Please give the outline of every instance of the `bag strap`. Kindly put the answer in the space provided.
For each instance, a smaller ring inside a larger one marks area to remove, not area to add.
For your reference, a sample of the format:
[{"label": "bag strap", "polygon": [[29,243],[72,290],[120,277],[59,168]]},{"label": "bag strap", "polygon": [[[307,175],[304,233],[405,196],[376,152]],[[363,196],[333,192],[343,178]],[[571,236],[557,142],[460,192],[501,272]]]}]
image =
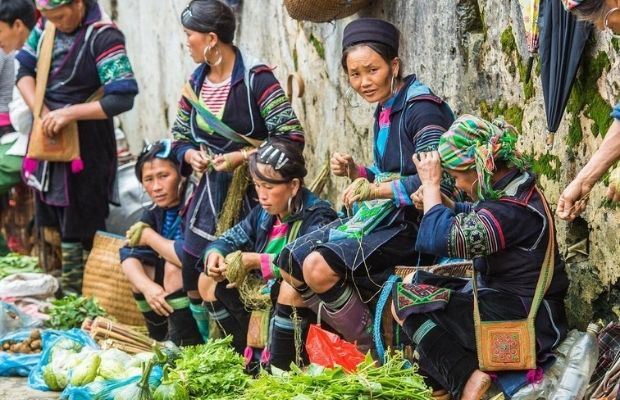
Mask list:
[{"label": "bag strap", "polygon": [[262,142],[262,141],[245,136],[238,133],[231,128],[218,118],[199,102],[198,96],[196,94],[189,83],[186,83],[183,88],[182,94],[194,108],[199,115],[205,120],[215,133],[224,138],[236,143],[248,144],[254,147],[258,147]]},{"label": "bag strap", "polygon": [[43,34],[43,39],[40,48],[37,60],[37,66],[35,90],[34,113],[35,118],[39,118],[42,110],[49,75],[51,64],[53,46],[56,30],[56,26],[47,20]]},{"label": "bag strap", "polygon": [[[543,204],[547,219],[548,233],[548,243],[544,259],[530,310],[527,317],[528,324],[533,324],[538,310],[546,292],[551,283],[553,276],[553,271],[555,264],[555,229],[553,217],[550,211],[546,200],[541,192],[536,188],[535,190],[539,195]],[[481,320],[479,309],[477,290],[477,273],[474,267],[472,278],[472,285],[474,301],[474,323],[476,327],[480,326]]]}]

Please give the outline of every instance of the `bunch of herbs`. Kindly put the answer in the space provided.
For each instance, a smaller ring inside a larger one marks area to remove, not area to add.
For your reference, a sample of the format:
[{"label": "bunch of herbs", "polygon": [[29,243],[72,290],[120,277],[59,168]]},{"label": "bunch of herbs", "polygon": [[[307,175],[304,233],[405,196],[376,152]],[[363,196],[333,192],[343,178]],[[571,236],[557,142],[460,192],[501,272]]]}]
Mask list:
[{"label": "bunch of herbs", "polygon": [[52,301],[52,306],[48,311],[50,318],[44,323],[48,328],[65,330],[73,328],[79,328],[86,318],[93,319],[98,316],[107,316],[105,310],[98,305],[95,299],[78,296],[71,294],[59,299]]}]

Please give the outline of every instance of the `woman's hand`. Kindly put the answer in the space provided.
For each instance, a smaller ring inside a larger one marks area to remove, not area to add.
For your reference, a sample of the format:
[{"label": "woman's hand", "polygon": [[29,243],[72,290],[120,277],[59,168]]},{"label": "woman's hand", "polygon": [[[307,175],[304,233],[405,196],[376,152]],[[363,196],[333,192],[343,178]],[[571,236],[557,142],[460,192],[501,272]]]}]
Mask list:
[{"label": "woman's hand", "polygon": [[153,282],[147,288],[147,289],[142,292],[147,302],[153,311],[159,315],[167,317],[174,311],[172,307],[168,304],[165,298],[169,293],[166,292],[163,287]]},{"label": "woman's hand", "polygon": [[41,120],[44,134],[49,138],[53,138],[60,133],[62,129],[70,123],[74,121],[74,118],[71,112],[71,106],[44,113]]},{"label": "woman's hand", "polygon": [[223,274],[226,270],[226,265],[224,261],[224,257],[220,254],[216,252],[210,252],[205,261],[205,269],[204,271],[206,274],[217,282],[222,282],[225,278]]},{"label": "woman's hand", "polygon": [[436,150],[429,152],[422,152],[414,154],[412,158],[415,165],[419,177],[423,186],[439,186],[442,174],[441,164],[439,154]]},{"label": "woman's hand", "polygon": [[342,197],[342,201],[344,205],[349,210],[355,202],[359,201],[363,201],[372,200],[377,198],[377,187],[373,185],[365,178],[357,178],[347,187],[343,193]]},{"label": "woman's hand", "polygon": [[184,159],[186,163],[190,164],[193,170],[199,173],[203,173],[210,165],[210,161],[203,152],[194,149],[190,149],[184,154]]},{"label": "woman's hand", "polygon": [[410,197],[416,209],[420,210],[418,211],[423,211],[424,207],[423,198],[424,194],[424,187],[420,186],[417,191],[413,193]]},{"label": "woman's hand", "polygon": [[559,197],[556,213],[560,218],[571,222],[585,210],[587,203],[587,197],[593,187],[581,182],[581,180],[575,179],[569,184]]},{"label": "woman's hand", "polygon": [[219,155],[213,158],[213,165],[215,170],[220,171],[225,171],[232,172],[238,166],[242,164],[245,160],[243,153],[239,151]]},{"label": "woman's hand", "polygon": [[357,179],[359,175],[356,165],[351,155],[342,153],[335,152],[330,161],[330,165],[331,171],[334,175],[339,176],[348,177],[353,180]]},{"label": "woman's hand", "polygon": [[606,195],[607,199],[613,202],[620,202],[620,164],[616,168],[611,171],[609,180],[609,184],[608,189]]}]

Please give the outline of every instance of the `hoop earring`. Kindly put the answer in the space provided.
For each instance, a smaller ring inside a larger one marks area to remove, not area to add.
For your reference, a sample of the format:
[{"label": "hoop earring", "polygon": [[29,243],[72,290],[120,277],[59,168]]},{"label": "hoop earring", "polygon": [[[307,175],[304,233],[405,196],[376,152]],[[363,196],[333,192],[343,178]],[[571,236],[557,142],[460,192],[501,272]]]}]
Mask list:
[{"label": "hoop earring", "polygon": [[604,24],[607,31],[608,29],[613,35],[617,35],[609,26],[609,17],[615,12],[620,10],[620,8],[616,7],[615,7],[611,9],[605,14],[604,20]]},{"label": "hoop earring", "polygon": [[391,94],[393,95],[395,92],[394,86],[395,82],[395,76],[396,75],[392,74],[390,87],[391,89]]},{"label": "hoop earring", "polygon": [[[222,60],[222,56],[221,51],[217,46],[214,47],[210,46],[206,46],[203,52],[203,54],[204,62],[210,67],[215,67],[221,64]],[[217,51],[218,56],[216,61],[212,63],[208,61],[208,53],[214,49]]]},{"label": "hoop earring", "polygon": [[[474,185],[476,185],[479,181],[477,178],[472,184],[470,187],[470,193],[474,194]],[[477,195],[477,190],[476,193]]]},{"label": "hoop earring", "polygon": [[287,209],[290,216],[292,213],[292,202],[293,196],[292,196],[291,197],[290,196],[288,200]]}]

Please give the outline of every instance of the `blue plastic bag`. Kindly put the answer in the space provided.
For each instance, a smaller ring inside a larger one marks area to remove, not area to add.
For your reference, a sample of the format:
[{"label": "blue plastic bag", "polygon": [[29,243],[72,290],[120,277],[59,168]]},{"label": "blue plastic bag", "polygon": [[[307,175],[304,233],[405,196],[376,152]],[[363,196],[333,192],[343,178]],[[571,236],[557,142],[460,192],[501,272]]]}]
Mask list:
[{"label": "blue plastic bag", "polygon": [[[23,353],[12,353],[0,351],[0,376],[6,377],[11,376],[27,376],[32,368],[36,366],[41,356],[41,353],[21,354]],[[31,332],[30,328],[12,333],[0,338],[0,344],[10,340],[14,340],[20,342],[29,338]]]},{"label": "blue plastic bag", "polygon": [[50,390],[43,378],[43,368],[50,362],[51,352],[54,347],[60,340],[67,339],[75,342],[76,350],[86,347],[90,347],[94,349],[100,349],[93,339],[80,329],[75,328],[67,331],[49,330],[43,331],[41,335],[42,339],[42,351],[39,361],[34,368],[32,368],[28,377],[28,385],[32,388],[37,390],[46,391]]},{"label": "blue plastic bag", "polygon": [[19,310],[15,305],[8,303],[0,302],[0,336],[4,336],[23,329],[40,327],[42,325],[42,321],[28,315]]},{"label": "blue plastic bag", "polygon": [[[68,385],[61,394],[61,399],[76,400],[113,400],[117,390],[120,390],[129,384],[134,383],[141,379],[140,374],[126,379],[93,382],[83,386],[76,386]],[[153,391],[160,385],[163,374],[162,368],[157,364],[152,370],[149,379],[149,384]]]}]

